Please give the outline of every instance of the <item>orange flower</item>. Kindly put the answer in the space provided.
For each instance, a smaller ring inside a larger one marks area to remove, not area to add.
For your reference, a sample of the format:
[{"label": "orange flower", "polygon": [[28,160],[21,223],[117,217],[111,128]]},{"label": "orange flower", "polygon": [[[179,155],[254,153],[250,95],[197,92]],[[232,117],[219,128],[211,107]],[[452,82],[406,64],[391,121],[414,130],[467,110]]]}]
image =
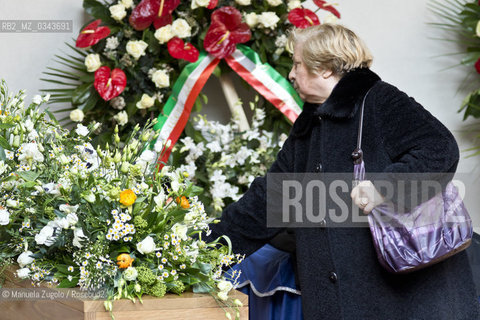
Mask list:
[{"label": "orange flower", "polygon": [[133,262],[135,259],[130,256],[130,255],[126,253],[121,253],[117,258],[117,264],[120,269],[125,269],[131,266]]},{"label": "orange flower", "polygon": [[120,200],[119,200],[121,204],[128,207],[129,206],[133,205],[133,204],[136,200],[137,197],[134,192],[130,189],[127,189],[120,192]]},{"label": "orange flower", "polygon": [[190,205],[187,198],[185,196],[181,196],[181,198],[177,197],[176,200],[176,202],[178,205],[179,203],[182,208],[187,209],[191,206]]}]

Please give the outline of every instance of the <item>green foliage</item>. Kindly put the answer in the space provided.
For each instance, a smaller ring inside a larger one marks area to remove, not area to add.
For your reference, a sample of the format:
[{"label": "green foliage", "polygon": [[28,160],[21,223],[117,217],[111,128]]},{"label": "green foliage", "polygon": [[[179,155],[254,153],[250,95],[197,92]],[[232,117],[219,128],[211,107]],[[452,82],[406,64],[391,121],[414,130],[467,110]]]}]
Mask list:
[{"label": "green foliage", "polygon": [[[456,43],[464,50],[454,55],[461,55],[460,64],[470,67],[471,72],[466,77],[464,83],[464,88],[471,91],[462,102],[458,112],[463,114],[463,120],[467,120],[470,117],[480,119],[480,33],[480,6],[477,0],[449,0],[443,1],[435,0],[431,0],[430,5],[431,9],[439,18],[441,22],[431,24],[434,26],[448,31],[453,38],[441,39]],[[480,146],[468,150],[471,151],[478,151],[471,155],[476,155],[480,154]],[[478,134],[475,139],[480,140],[480,134]],[[478,124],[476,131],[480,131]]]}]

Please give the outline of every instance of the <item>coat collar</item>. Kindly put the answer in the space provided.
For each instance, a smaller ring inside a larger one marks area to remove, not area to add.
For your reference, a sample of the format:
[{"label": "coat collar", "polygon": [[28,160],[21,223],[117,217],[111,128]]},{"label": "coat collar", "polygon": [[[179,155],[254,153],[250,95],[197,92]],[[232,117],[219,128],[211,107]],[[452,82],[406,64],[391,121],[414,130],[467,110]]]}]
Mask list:
[{"label": "coat collar", "polygon": [[303,111],[299,116],[295,122],[292,130],[293,136],[302,136],[308,132],[317,116],[335,119],[344,119],[353,118],[359,106],[359,102],[367,92],[376,82],[381,80],[379,76],[367,68],[359,68],[352,70],[344,75],[333,89],[331,94],[323,104],[317,104],[305,103],[303,107]]}]

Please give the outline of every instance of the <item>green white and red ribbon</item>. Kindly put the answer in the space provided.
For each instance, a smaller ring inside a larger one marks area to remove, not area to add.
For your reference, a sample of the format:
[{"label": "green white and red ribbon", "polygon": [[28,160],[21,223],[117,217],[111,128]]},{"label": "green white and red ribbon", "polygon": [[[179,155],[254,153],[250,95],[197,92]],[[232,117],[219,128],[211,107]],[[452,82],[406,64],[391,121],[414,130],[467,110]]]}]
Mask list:
[{"label": "green white and red ribbon", "polygon": [[[220,60],[205,52],[201,52],[198,61],[188,64],[182,71],[173,88],[172,93],[158,118],[158,122],[154,128],[160,132],[157,140],[165,144],[170,139],[170,144],[167,150],[163,150],[158,160],[158,164],[166,163],[173,147],[182,133],[190,115],[193,106],[198,95]],[[245,45],[238,45],[234,53],[225,59],[229,66],[285,115],[290,121],[294,122],[302,110],[303,103],[288,81],[284,78],[273,68],[268,64],[262,63],[258,54]]]}]

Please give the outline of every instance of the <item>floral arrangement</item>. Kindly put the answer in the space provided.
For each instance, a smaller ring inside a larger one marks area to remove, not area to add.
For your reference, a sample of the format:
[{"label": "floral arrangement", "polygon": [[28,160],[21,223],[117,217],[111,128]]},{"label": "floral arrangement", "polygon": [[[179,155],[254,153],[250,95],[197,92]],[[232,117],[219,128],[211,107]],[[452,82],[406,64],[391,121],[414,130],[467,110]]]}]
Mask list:
[{"label": "floral arrangement", "polygon": [[[468,85],[473,89],[464,99],[458,111],[463,113],[463,120],[472,117],[477,119],[480,118],[480,82],[479,84],[480,74],[480,1],[461,1],[450,0],[439,2],[441,1],[432,0],[431,6],[435,14],[444,21],[431,24],[444,29],[454,34],[455,38],[444,40],[457,42],[460,46],[464,48],[464,51],[456,54],[462,55],[461,64],[471,67],[475,81],[468,81]],[[471,155],[480,155],[480,146],[467,150],[470,151],[478,151]],[[472,74],[467,77],[471,78]],[[479,134],[476,139],[480,138]]]},{"label": "floral arrangement", "polygon": [[[300,0],[193,0],[189,1],[171,0],[131,0],[109,1],[83,0],[85,11],[96,19],[81,29],[74,45],[67,45],[74,51],[73,55],[57,56],[57,61],[71,70],[51,68],[46,73],[50,78],[44,79],[62,87],[44,91],[52,93],[51,103],[72,104],[60,111],[70,110],[70,116],[62,120],[87,123],[95,119],[103,124],[104,141],[112,135],[112,128],[118,125],[122,139],[137,124],[158,116],[162,111],[165,101],[171,95],[173,85],[186,65],[197,60],[200,52],[205,51],[220,59],[230,55],[240,43],[246,44],[258,54],[263,62],[267,62],[285,77],[291,66],[291,58],[286,50],[287,30],[293,26],[304,27],[321,23],[316,13],[303,7]],[[326,13],[325,21],[333,21],[341,16],[333,5],[322,0],[314,0],[318,10]],[[217,76],[230,71],[225,63],[221,63],[213,72]],[[201,107],[200,98],[197,105]]]},{"label": "floral arrangement", "polygon": [[170,159],[171,163],[177,167],[179,171],[184,172],[193,181],[204,189],[201,199],[208,212],[220,214],[225,206],[239,199],[246,191],[255,177],[264,175],[276,156],[287,136],[283,133],[278,136],[271,132],[262,128],[265,118],[265,111],[261,108],[255,107],[255,102],[249,103],[254,111],[251,130],[243,131],[239,130],[238,122],[234,117],[230,123],[224,125],[215,121],[208,121],[205,116],[196,116],[191,127],[186,129],[189,135],[180,140],[175,146]]},{"label": "floral arrangement", "polygon": [[[145,148],[156,136],[151,127],[155,122],[147,122],[143,128],[136,126],[123,149],[119,148],[120,139],[116,129],[110,145],[94,148],[90,144],[92,132],[99,126],[96,122],[86,126],[79,124],[71,131],[65,130],[54,120],[49,120],[39,108],[49,98],[36,96],[27,108],[22,91],[16,95],[9,94],[3,81],[0,86],[0,182],[0,254],[3,264],[18,264],[17,276],[22,279],[30,279],[34,285],[45,283],[65,288],[78,286],[85,290],[102,289],[108,291],[107,310],[112,310],[112,300],[127,298],[134,300],[145,294],[161,297],[167,292],[180,293],[190,288],[197,292],[213,292],[217,299],[236,307],[239,303],[228,302],[228,292],[233,286],[225,277],[222,270],[241,260],[240,256],[231,254],[230,247],[215,243],[202,242],[202,231],[208,234],[211,221],[207,216],[203,205],[198,199],[202,189],[188,181],[182,173],[167,166],[156,172],[157,152]],[[235,283],[236,274],[231,274],[229,280]],[[164,149],[159,143],[155,149]]]}]

